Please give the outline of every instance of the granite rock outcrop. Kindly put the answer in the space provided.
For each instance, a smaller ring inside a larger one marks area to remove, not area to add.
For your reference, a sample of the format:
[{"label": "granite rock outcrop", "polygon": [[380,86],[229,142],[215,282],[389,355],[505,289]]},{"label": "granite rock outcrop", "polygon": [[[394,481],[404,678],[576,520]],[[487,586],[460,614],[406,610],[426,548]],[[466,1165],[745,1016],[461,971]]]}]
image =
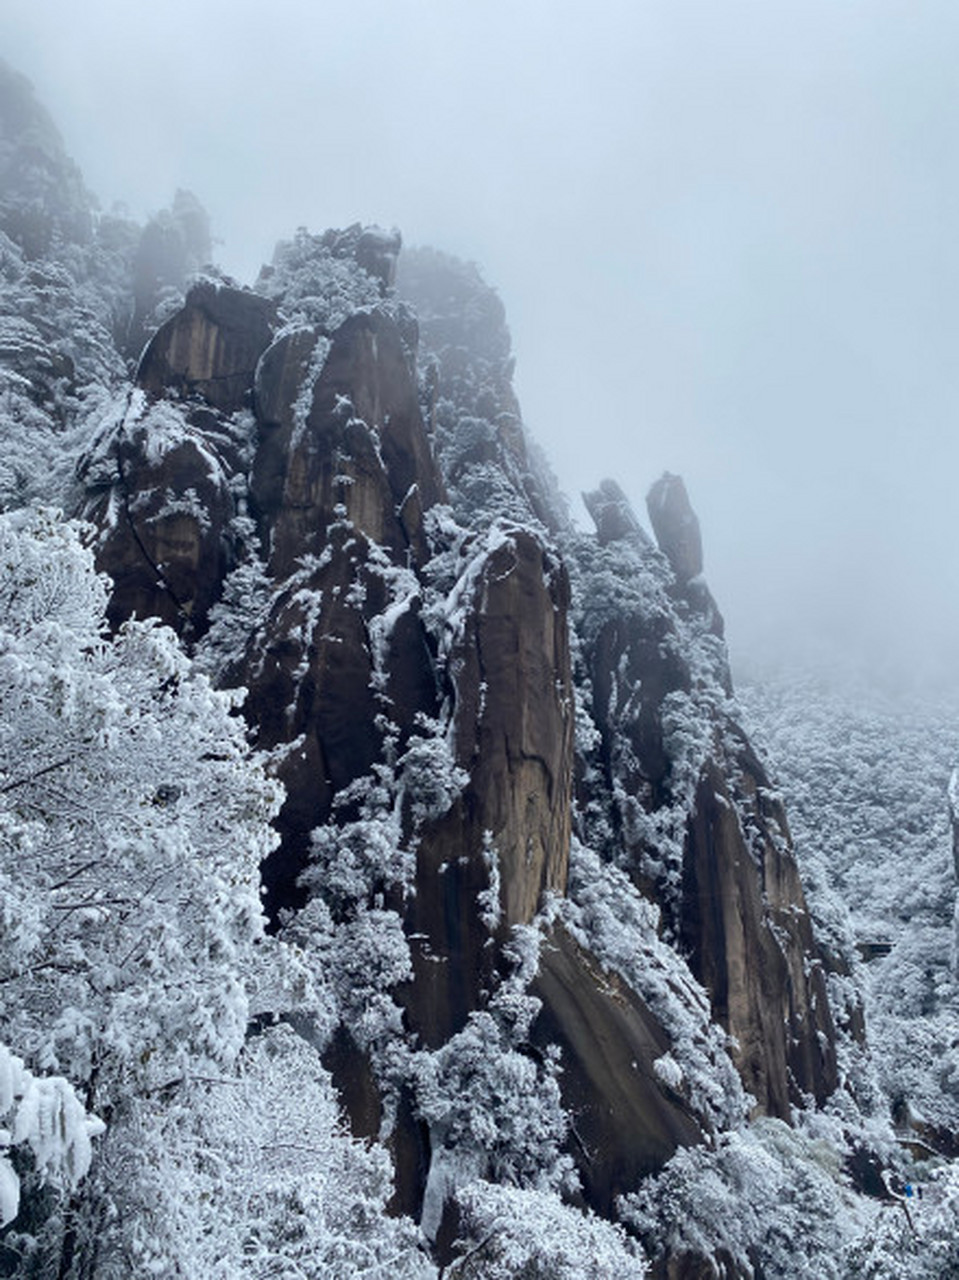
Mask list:
[{"label": "granite rock outcrop", "polygon": [[211,409],[227,415],[249,406],[253,371],[271,339],[275,321],[274,306],[258,295],[210,281],[193,286],[184,304],[148,341],[139,362],[135,381],[149,394],[198,400]]},{"label": "granite rock outcrop", "polygon": [[[301,929],[321,898],[323,927],[356,938],[367,920],[393,921],[407,956],[386,985],[409,1051],[447,1054],[482,1012],[500,1010],[524,927],[539,937],[539,964],[526,983],[536,1011],[519,1049],[544,1065],[560,1053],[562,1102],[577,1124],[566,1140],[586,1204],[612,1215],[617,1197],[723,1120],[695,1084],[697,1071],[726,1071],[722,1028],[743,1084],[725,1084],[732,1115],[748,1090],[758,1110],[783,1117],[808,1094],[822,1101],[837,1082],[828,1004],[783,814],[732,713],[721,618],[704,583],[699,526],[679,478],[664,477],[649,500],[658,550],[613,481],[586,497],[598,534],[576,534],[519,419],[500,304],[460,268],[421,257],[406,278],[420,321],[388,296],[397,248],[385,232],[300,238],[265,282],[270,298],[205,282],[151,339],[138,366],[138,388],[87,459],[88,514],[100,525],[100,564],[115,580],[111,618],[153,615],[171,623],[222,682],[244,686],[250,731],[286,788],[278,849],[264,864],[265,905],[275,927]],[[344,988],[344,1020],[326,1049],[356,1131],[372,1138],[386,1122],[398,1175],[397,1208],[429,1216],[441,1256],[455,1230],[430,1199],[440,1138],[412,1078],[398,1087],[382,1036]],[[309,310],[294,284],[306,261],[342,282],[344,262],[355,275],[356,303]],[[589,926],[596,892],[616,894],[614,872],[626,872],[636,941],[623,953],[613,925]],[[643,947],[675,976],[662,988],[641,979]],[[451,306],[470,287],[483,306]],[[582,867],[609,868],[598,890]]]},{"label": "granite rock outcrop", "polygon": [[[661,546],[654,549],[624,505],[623,494],[610,482],[586,497],[604,548],[604,562],[581,554],[583,599],[579,607],[582,655],[592,696],[590,709],[598,734],[598,750],[581,776],[590,778],[591,793],[582,796],[587,835],[618,848],[616,856],[641,889],[660,903],[666,924],[711,1000],[714,1016],[732,1037],[734,1059],[759,1111],[785,1118],[809,1094],[821,1102],[836,1088],[838,1076],[822,958],[818,954],[781,804],[737,721],[720,622],[704,582],[691,596],[688,588],[703,572],[698,524],[679,477],[666,476],[650,491],[650,516]],[[615,579],[632,582],[633,592],[616,592]],[[616,596],[596,606],[611,587]]]}]

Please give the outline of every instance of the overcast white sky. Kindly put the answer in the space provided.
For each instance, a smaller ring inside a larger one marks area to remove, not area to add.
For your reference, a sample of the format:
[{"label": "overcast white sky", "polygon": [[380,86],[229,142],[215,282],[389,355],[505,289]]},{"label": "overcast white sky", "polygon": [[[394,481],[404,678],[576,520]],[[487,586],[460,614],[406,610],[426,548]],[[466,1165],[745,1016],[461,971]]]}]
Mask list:
[{"label": "overcast white sky", "polygon": [[959,557],[955,493],[959,471],[959,4],[954,0],[479,0],[163,0],[3,0],[0,53],[31,79],[102,204],[124,201],[139,218],[168,204],[177,185],[192,188],[210,212],[222,265],[245,281],[298,224],[317,230],[358,220],[400,226],[407,243],[428,243],[478,262],[507,305],[527,426],[546,449],[568,494],[613,474],[644,513],[644,492],[664,468],[682,473],[703,525],[708,576],[726,616],[734,660],[836,641],[866,660],[915,650],[951,659],[959,642]]}]

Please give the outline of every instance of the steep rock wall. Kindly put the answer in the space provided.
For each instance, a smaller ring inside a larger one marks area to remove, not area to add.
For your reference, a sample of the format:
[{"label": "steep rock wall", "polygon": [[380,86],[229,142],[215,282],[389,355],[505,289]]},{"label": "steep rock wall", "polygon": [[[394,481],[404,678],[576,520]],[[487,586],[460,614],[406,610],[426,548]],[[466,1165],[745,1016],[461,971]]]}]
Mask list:
[{"label": "steep rock wall", "polygon": [[[371,917],[399,922],[410,969],[392,988],[408,1049],[443,1051],[490,1002],[510,973],[513,932],[568,893],[572,829],[659,905],[666,944],[647,937],[670,979],[646,995],[583,926],[544,925],[539,970],[530,989],[538,1004],[524,1053],[561,1049],[563,1101],[578,1125],[568,1138],[587,1203],[609,1215],[618,1196],[723,1119],[672,1062],[683,1017],[704,1018],[680,951],[710,996],[713,1015],[737,1041],[733,1056],[760,1109],[781,1115],[806,1092],[824,1098],[835,1078],[825,993],[784,822],[727,705],[730,686],[719,614],[702,578],[698,528],[681,483],[672,477],[655,499],[658,552],[613,483],[588,498],[599,536],[573,536],[526,449],[492,302],[479,366],[453,359],[445,326],[434,323],[446,355],[417,382],[414,325],[390,305],[364,305],[334,324],[284,318],[283,301],[204,287],[159,331],[140,364],[141,386],[88,462],[89,509],[101,526],[100,563],[116,577],[112,619],[136,613],[168,619],[201,655],[230,639],[219,678],[246,686],[249,725],[287,788],[279,848],[264,866],[267,912],[279,923],[321,893],[331,927],[346,937]],[[414,1080],[387,1082],[379,1043],[344,990],[344,1019],[327,1050],[357,1131],[372,1136],[390,1096],[393,1155],[403,1178],[396,1205],[419,1213],[437,1155]],[[723,1047],[703,1040],[697,1060],[722,1072]],[[569,908],[587,920],[590,888],[580,883]],[[472,510],[471,530],[449,512],[449,482],[459,512]]]},{"label": "steep rock wall", "polygon": [[250,292],[205,282],[192,287],[183,308],[161,326],[145,348],[137,370],[137,383],[152,395],[196,396],[215,410],[229,414],[248,405],[255,365],[270,341],[275,323],[275,309],[269,301]]},{"label": "steep rock wall", "polygon": [[137,386],[78,467],[87,492],[86,515],[101,528],[97,564],[115,582],[108,616],[115,627],[127,617],[157,617],[191,641],[207,631],[209,611],[220,597],[225,578],[238,560],[233,520],[245,488],[245,468],[249,431],[241,416],[249,411],[256,361],[270,342],[276,309],[269,302],[246,291],[204,282],[191,290],[185,306],[160,328],[145,349],[137,373]]},{"label": "steep rock wall", "polygon": [[455,759],[468,781],[448,813],[422,836],[417,853],[417,887],[407,915],[413,936],[417,994],[409,1006],[414,1025],[429,1045],[439,1045],[462,1026],[491,977],[492,956],[487,947],[494,935],[505,941],[512,926],[529,923],[541,906],[544,894],[565,892],[569,851],[573,714],[567,620],[568,582],[565,569],[527,529],[506,526],[484,541],[454,590],[458,602],[446,660]]},{"label": "steep rock wall", "polygon": [[272,577],[288,576],[298,558],[322,550],[328,525],[343,518],[398,558],[410,550],[418,564],[426,555],[418,513],[440,502],[445,493],[423,431],[409,353],[396,323],[385,314],[373,312],[351,316],[330,339],[314,329],[282,334],[264,355],[256,377],[256,402],[261,434],[251,481],[251,497],[269,553],[268,567]]},{"label": "steep rock wall", "polygon": [[548,936],[533,989],[544,1005],[534,1029],[540,1045],[559,1044],[563,1054],[563,1101],[575,1117],[578,1164],[585,1200],[599,1212],[613,1217],[616,1197],[639,1184],[643,1176],[662,1167],[679,1145],[689,1146],[702,1140],[702,1127],[686,1102],[657,1075],[654,1063],[668,1052],[672,1040],[641,997],[559,927]]},{"label": "steep rock wall", "polygon": [[316,329],[286,331],[266,351],[256,372],[257,445],[250,481],[250,503],[259,528],[267,577],[275,586],[270,613],[253,637],[236,677],[250,689],[248,711],[262,746],[271,749],[298,742],[279,767],[289,798],[280,819],[285,842],[265,873],[271,908],[299,901],[295,878],[305,865],[310,832],[330,818],[335,796],[373,769],[384,753],[384,715],[398,731],[400,747],[412,732],[418,715],[436,715],[437,679],[430,643],[419,617],[421,592],[415,572],[429,554],[422,528],[422,505],[433,506],[443,495],[443,487],[424,436],[408,352],[396,323],[386,314],[374,312],[351,316],[328,338]]},{"label": "steep rock wall", "polygon": [[[667,476],[651,492],[652,523],[663,543],[660,555],[637,530],[637,522],[624,514],[622,493],[610,482],[587,499],[606,547],[604,560],[582,554],[580,628],[599,741],[594,765],[583,768],[581,777],[601,775],[608,800],[602,819],[623,864],[638,885],[662,904],[666,925],[710,995],[715,1017],[734,1038],[733,1057],[760,1110],[783,1118],[809,1094],[821,1101],[837,1086],[834,1038],[821,960],[813,935],[782,809],[757,758],[736,723],[718,612],[701,577],[702,561],[698,528],[681,481]],[[631,578],[636,588],[612,600],[604,597],[619,576]],[[581,796],[582,811],[597,807],[595,794]]]}]

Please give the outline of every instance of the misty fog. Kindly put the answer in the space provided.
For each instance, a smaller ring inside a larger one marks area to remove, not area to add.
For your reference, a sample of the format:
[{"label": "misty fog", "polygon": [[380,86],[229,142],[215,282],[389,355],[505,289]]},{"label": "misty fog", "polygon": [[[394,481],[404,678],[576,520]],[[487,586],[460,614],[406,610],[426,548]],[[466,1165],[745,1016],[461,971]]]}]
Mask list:
[{"label": "misty fog", "polygon": [[810,0],[621,0],[617,2],[356,0],[349,6],[286,0],[131,5],[127,0],[5,0],[1,55],[31,80],[104,208],[119,200],[139,219],[167,205],[177,187],[191,188],[209,211],[222,267],[248,283],[281,236],[359,221],[399,226],[407,244],[429,244],[476,262],[503,298],[512,330],[523,415],[570,497],[612,474],[644,515],[644,492],[664,469],[682,473],[701,520],[709,581],[725,615],[734,665],[834,655],[876,669],[930,668],[945,679],[959,636],[959,547],[954,533],[959,253],[955,231],[959,201],[959,10],[954,3]]}]

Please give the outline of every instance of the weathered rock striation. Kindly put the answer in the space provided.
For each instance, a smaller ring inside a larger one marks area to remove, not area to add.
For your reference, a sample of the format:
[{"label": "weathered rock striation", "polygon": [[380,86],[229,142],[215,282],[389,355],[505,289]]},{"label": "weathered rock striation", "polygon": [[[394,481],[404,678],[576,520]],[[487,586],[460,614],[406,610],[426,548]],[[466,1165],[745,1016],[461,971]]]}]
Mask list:
[{"label": "weathered rock striation", "polygon": [[253,373],[259,358],[270,342],[275,321],[274,308],[267,300],[246,291],[205,282],[192,287],[182,309],[161,326],[147,344],[137,368],[136,381],[148,394],[197,399],[216,411],[229,415],[249,405]]}]

